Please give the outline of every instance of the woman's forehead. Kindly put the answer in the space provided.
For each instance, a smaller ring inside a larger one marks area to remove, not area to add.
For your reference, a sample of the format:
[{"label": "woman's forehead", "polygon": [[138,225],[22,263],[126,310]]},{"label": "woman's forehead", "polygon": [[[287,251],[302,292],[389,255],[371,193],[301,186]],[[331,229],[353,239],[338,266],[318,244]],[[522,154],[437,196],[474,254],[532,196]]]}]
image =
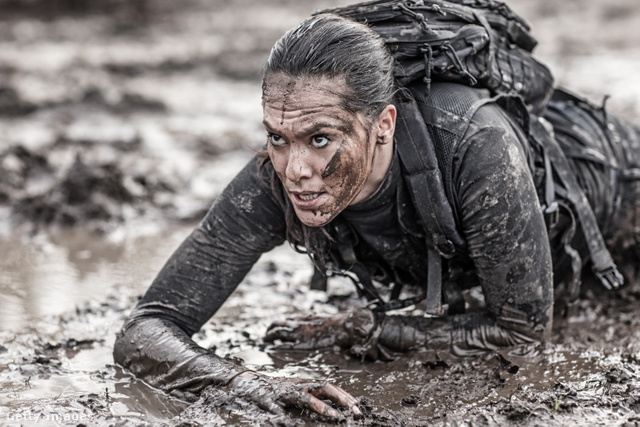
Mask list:
[{"label": "woman's forehead", "polygon": [[346,84],[344,78],[291,77],[286,75],[278,74],[265,80],[263,92],[263,124],[268,130],[276,132],[285,132],[289,131],[304,134],[313,133],[321,129],[333,128],[345,134],[351,134],[357,129],[368,129],[368,124],[363,114],[345,108],[345,96]]},{"label": "woman's forehead", "polygon": [[324,102],[333,102],[339,105],[342,101],[347,92],[347,86],[343,77],[311,77],[307,76],[299,77],[293,77],[279,73],[267,77],[264,82],[263,87],[263,104],[267,103],[274,104],[292,102],[311,101],[316,100]]}]

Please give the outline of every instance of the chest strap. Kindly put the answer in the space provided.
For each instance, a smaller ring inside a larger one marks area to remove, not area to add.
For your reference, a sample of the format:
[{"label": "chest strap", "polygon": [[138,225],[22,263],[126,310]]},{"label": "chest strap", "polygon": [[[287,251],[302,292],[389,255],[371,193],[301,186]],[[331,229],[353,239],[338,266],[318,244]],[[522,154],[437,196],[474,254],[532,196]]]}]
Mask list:
[{"label": "chest strap", "polygon": [[396,299],[399,295],[402,284],[396,283],[389,301],[385,302],[380,295],[374,284],[367,267],[358,261],[354,249],[355,242],[354,233],[346,222],[339,216],[332,222],[336,236],[336,251],[332,253],[339,268],[331,273],[344,276],[350,279],[354,284],[358,292],[359,296],[367,298],[368,303],[368,307],[375,312],[382,313],[392,310],[402,309],[419,303],[425,299],[425,295],[421,295],[404,299]]}]

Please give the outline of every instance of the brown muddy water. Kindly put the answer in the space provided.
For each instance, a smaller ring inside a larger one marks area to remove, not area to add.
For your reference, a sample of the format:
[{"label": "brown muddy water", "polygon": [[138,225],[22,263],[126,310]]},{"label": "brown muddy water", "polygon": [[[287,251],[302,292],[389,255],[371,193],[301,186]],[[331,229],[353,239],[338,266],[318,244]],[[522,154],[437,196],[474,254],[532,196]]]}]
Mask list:
[{"label": "brown muddy water", "polygon": [[[325,420],[299,411],[282,420],[235,403],[221,390],[209,390],[191,407],[131,378],[112,363],[111,351],[115,333],[165,260],[262,140],[258,70],[271,45],[284,31],[316,9],[349,1],[185,1],[178,7],[167,1],[104,2],[100,7],[77,1],[19,2],[0,0],[0,425],[227,425],[282,424],[323,425]],[[249,368],[271,374],[333,381],[360,398],[365,417],[342,421],[348,425],[640,425],[640,286],[634,284],[613,295],[589,288],[569,319],[557,318],[551,343],[547,347],[513,349],[464,359],[427,351],[403,355],[392,362],[360,362],[341,352],[292,352],[264,345],[261,338],[270,322],[298,313],[333,313],[356,305],[350,283],[331,279],[328,293],[307,290],[311,269],[307,259],[284,246],[264,256],[221,310],[194,339],[223,356],[241,358]],[[538,55],[553,68],[559,82],[599,103],[609,93],[609,109],[628,118],[640,118],[640,6],[636,0],[518,1],[508,3],[531,22],[540,43]]]}]

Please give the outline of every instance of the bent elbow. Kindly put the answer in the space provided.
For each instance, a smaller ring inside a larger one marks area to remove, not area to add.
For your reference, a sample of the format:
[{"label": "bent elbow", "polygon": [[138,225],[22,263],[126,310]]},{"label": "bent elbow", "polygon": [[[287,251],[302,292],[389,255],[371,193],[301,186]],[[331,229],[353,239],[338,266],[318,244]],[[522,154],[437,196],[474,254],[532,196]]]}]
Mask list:
[{"label": "bent elbow", "polygon": [[114,362],[124,368],[129,369],[132,362],[132,354],[135,350],[135,341],[129,332],[130,330],[125,327],[117,333],[113,349],[113,358]]},{"label": "bent elbow", "polygon": [[498,324],[503,328],[508,331],[514,341],[514,344],[524,344],[536,342],[545,343],[550,339],[553,322],[553,304],[550,305],[544,309],[538,310],[534,310],[534,313],[528,313],[504,306],[501,315],[497,317]]}]

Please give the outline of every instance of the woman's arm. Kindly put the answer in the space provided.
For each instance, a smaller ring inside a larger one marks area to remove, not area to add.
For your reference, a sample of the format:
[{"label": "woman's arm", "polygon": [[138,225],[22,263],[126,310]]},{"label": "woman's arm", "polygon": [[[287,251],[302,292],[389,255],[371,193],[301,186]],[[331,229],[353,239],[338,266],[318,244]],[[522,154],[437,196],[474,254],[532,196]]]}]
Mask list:
[{"label": "woman's arm", "polygon": [[228,387],[230,393],[277,415],[284,415],[284,408],[289,406],[308,409],[336,420],[341,414],[321,399],[327,399],[350,410],[355,415],[361,414],[355,398],[340,388],[329,383],[271,377],[249,371],[197,345],[191,337],[222,305],[261,255],[284,241],[285,229],[282,211],[258,177],[257,159],[253,159],[230,184],[212,207],[204,219],[170,258],[139,303],[117,337],[114,349],[114,360],[137,376],[152,385],[184,400],[194,400],[199,392],[207,386]]},{"label": "woman's arm", "polygon": [[433,349],[446,349],[456,354],[464,354],[545,340],[550,334],[552,323],[553,295],[552,264],[546,227],[521,139],[523,137],[498,106],[490,104],[478,110],[469,134],[459,145],[454,158],[453,180],[458,202],[461,227],[468,246],[468,254],[472,261],[485,298],[486,314],[466,314],[436,318],[410,318],[402,316],[387,316],[382,322],[382,332],[378,343],[396,350],[405,350],[418,345]]},{"label": "woman's arm", "polygon": [[260,256],[284,240],[284,226],[280,209],[258,177],[257,159],[253,159],[235,178],[216,201],[203,220],[172,255],[135,308],[116,340],[114,351],[115,361],[152,385],[184,398],[189,398],[209,384],[226,385],[232,378],[243,370],[196,345],[190,338],[214,314],[233,291]]},{"label": "woman's arm", "polygon": [[114,360],[148,383],[184,400],[193,400],[201,390],[208,386],[227,387],[230,393],[277,415],[284,415],[284,408],[290,406],[310,410],[337,420],[341,414],[322,400],[327,400],[347,408],[355,415],[361,414],[355,398],[340,388],[328,383],[266,376],[247,370],[228,361],[197,345],[190,337],[219,309],[261,255],[283,241],[285,233],[282,211],[258,178],[256,158],[228,186],[199,225],[171,257],[134,310],[116,340],[114,351]]}]

